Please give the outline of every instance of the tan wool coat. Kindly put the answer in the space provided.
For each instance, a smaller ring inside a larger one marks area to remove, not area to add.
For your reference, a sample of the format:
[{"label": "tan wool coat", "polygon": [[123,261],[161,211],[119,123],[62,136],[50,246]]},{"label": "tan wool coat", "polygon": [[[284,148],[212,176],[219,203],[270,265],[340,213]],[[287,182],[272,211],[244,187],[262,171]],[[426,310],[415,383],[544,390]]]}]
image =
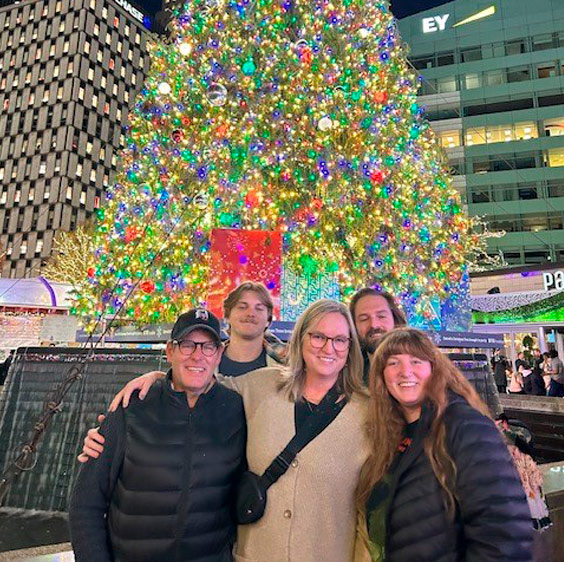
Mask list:
[{"label": "tan wool coat", "polygon": [[[368,397],[354,395],[334,421],[299,453],[289,469],[268,491],[266,511],[262,518],[254,524],[239,526],[235,562],[351,562],[353,557],[356,523],[354,496],[360,470],[368,454],[368,444],[364,431]],[[228,378],[221,380],[243,396],[248,428],[247,456],[250,470],[261,475],[272,461],[285,447],[295,434],[294,404],[278,388],[282,369],[267,367],[236,378]]]}]

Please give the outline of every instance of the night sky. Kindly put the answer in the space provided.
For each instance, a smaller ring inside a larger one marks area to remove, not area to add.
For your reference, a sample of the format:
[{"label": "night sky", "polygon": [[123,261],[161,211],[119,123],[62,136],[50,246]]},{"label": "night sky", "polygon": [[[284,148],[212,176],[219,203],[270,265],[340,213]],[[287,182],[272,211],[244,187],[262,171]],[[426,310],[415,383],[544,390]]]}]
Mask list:
[{"label": "night sky", "polygon": [[[401,18],[421,11],[430,8],[447,3],[448,0],[391,0],[393,14],[398,18]],[[153,14],[161,8],[161,0],[135,0],[135,2],[143,7],[148,11]]]}]

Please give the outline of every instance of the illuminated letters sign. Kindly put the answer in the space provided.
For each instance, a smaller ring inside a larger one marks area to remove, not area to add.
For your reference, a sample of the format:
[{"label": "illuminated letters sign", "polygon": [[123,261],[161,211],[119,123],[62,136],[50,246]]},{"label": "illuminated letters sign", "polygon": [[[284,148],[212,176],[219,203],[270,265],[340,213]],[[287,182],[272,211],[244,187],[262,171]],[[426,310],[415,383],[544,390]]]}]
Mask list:
[{"label": "illuminated letters sign", "polygon": [[446,14],[444,15],[425,18],[422,20],[424,33],[431,33],[439,31],[444,31],[446,28],[446,23],[450,16],[450,14]]},{"label": "illuminated letters sign", "polygon": [[115,2],[131,15],[136,19],[142,23],[144,22],[144,14],[134,7],[128,2],[125,0],[115,0]]},{"label": "illuminated letters sign", "polygon": [[[448,19],[449,21],[450,14],[444,14],[444,15],[428,17],[422,19],[423,33],[433,33],[445,30]],[[471,23],[491,16],[496,13],[496,8],[494,4],[456,23],[452,26],[453,28]]]},{"label": "illuminated letters sign", "polygon": [[564,290],[564,270],[558,270],[551,272],[543,272],[543,278],[544,288],[546,291],[553,290]]}]

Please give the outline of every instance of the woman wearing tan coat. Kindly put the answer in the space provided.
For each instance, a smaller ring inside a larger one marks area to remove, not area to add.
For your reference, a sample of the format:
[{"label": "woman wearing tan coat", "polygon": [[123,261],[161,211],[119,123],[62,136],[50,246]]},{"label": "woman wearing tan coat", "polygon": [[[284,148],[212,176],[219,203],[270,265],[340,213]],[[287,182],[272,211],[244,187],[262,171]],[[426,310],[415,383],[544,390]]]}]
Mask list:
[{"label": "woman wearing tan coat", "polygon": [[[252,524],[239,526],[235,562],[350,562],[353,558],[356,529],[355,491],[360,471],[368,455],[369,448],[364,429],[368,398],[361,381],[363,364],[358,340],[350,314],[343,304],[329,300],[321,300],[311,305],[297,321],[290,341],[287,368],[264,368],[236,378],[221,377],[221,382],[238,391],[243,397],[248,430],[247,455],[249,470],[261,475],[271,462],[286,446],[300,426],[326,396],[337,391],[337,401],[346,400],[346,404],[334,420],[299,453],[286,473],[268,489],[266,510],[262,518]],[[135,389],[141,389],[141,397],[156,378],[154,372],[129,383],[121,394],[128,397]]]}]

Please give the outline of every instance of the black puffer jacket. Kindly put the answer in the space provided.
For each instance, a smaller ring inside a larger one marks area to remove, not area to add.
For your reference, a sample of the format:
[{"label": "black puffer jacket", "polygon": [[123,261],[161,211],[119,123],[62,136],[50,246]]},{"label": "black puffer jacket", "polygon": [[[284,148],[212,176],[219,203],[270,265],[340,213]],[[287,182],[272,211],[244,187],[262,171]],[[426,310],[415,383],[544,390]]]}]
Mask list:
[{"label": "black puffer jacket", "polygon": [[457,467],[456,492],[458,506],[454,521],[448,519],[442,490],[433,472],[429,461],[423,450],[424,437],[429,431],[432,414],[430,407],[424,407],[421,419],[412,443],[402,458],[394,476],[387,516],[386,562],[527,562],[531,560],[532,528],[529,509],[518,475],[501,436],[492,421],[471,408],[465,400],[453,394],[445,415],[448,449]]},{"label": "black puffer jacket", "polygon": [[239,395],[217,383],[208,392],[200,396],[193,409],[189,409],[185,393],[173,391],[166,378],[154,385],[143,402],[134,397],[129,407],[110,414],[101,429],[106,438],[105,449],[100,458],[89,460],[82,468],[76,483],[70,508],[71,536],[77,562],[232,562],[231,548],[235,537],[235,526],[232,517],[232,505],[234,486],[245,463],[246,428],[242,400]]}]

